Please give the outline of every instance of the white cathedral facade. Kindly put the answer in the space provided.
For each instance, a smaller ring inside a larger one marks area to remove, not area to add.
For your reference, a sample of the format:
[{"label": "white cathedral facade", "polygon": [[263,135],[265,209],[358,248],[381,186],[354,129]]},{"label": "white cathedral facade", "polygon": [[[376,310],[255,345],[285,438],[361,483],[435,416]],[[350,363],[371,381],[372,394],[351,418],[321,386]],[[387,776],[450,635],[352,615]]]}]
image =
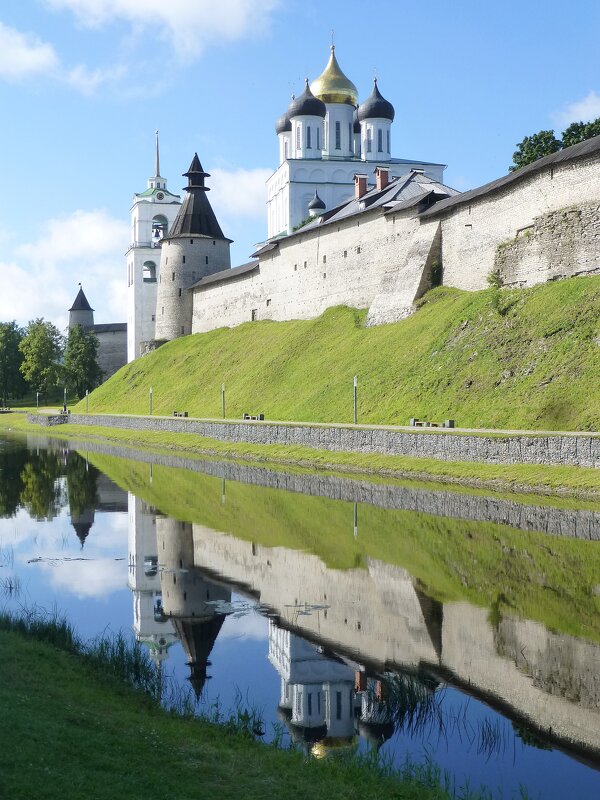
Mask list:
[{"label": "white cathedral facade", "polygon": [[354,194],[354,176],[358,173],[372,172],[376,164],[389,166],[396,174],[405,174],[413,169],[422,171],[435,181],[442,181],[445,165],[392,157],[392,125],[395,115],[393,105],[381,95],[375,78],[372,94],[359,106],[356,86],[341,70],[332,43],[329,61],[321,75],[310,84],[307,78],[303,93],[292,101],[286,112],[277,120],[276,127],[279,143],[279,166],[267,182],[267,200],[268,238],[289,234],[313,213],[335,208]]}]

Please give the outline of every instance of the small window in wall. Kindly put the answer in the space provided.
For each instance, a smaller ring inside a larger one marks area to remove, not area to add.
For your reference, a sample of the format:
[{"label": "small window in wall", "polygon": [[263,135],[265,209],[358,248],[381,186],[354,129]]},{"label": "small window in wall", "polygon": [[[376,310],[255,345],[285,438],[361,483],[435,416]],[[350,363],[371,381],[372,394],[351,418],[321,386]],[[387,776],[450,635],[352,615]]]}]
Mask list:
[{"label": "small window in wall", "polygon": [[216,244],[216,240],[213,240],[213,246],[217,245]]},{"label": "small window in wall", "polygon": [[184,332],[184,326],[181,326],[181,333],[183,336]]},{"label": "small window in wall", "polygon": [[266,300],[266,305],[267,307],[271,305],[271,300],[270,298]]},{"label": "small window in wall", "polygon": [[311,147],[311,130],[310,126],[307,126],[306,133],[306,146],[309,150]]},{"label": "small window in wall", "polygon": [[307,263],[305,260],[303,265],[305,269],[307,267]]},{"label": "small window in wall", "polygon": [[301,142],[300,125],[297,125],[296,130],[296,148],[299,150],[301,147]]},{"label": "small window in wall", "polygon": [[356,253],[359,254],[361,253],[361,248],[362,247],[358,246],[356,248]]},{"label": "small window in wall", "polygon": [[336,719],[341,721],[342,715],[342,695],[341,691],[336,691]]},{"label": "small window in wall", "polygon": [[172,272],[172,281],[176,280],[175,279],[175,272]]},{"label": "small window in wall", "polygon": [[185,254],[182,258],[182,263],[184,263],[185,265],[186,259]]},{"label": "small window in wall", "polygon": [[297,271],[297,264],[294,264],[294,271]]},{"label": "small window in wall", "polygon": [[368,153],[372,152],[372,131],[369,127],[367,130],[367,151]]},{"label": "small window in wall", "polygon": [[343,257],[346,258],[347,256],[347,250],[344,250],[343,253]]},{"label": "small window in wall", "polygon": [[326,279],[326,273],[323,273],[323,279]]},{"label": "small window in wall", "polygon": [[312,693],[308,693],[307,696],[307,705],[308,715],[311,716],[312,714]]},{"label": "small window in wall", "polygon": [[182,288],[179,288],[178,292],[178,296],[181,297],[182,295]]},{"label": "small window in wall", "polygon": [[336,121],[335,126],[335,150],[341,150],[341,123],[338,121]]},{"label": "small window in wall", "polygon": [[251,312],[251,319],[252,321],[256,321],[257,319],[258,313],[257,309],[252,309]]},{"label": "small window in wall", "polygon": [[151,317],[151,321],[154,322],[155,322],[155,315],[154,313]]},{"label": "small window in wall", "polygon": [[386,133],[387,145],[387,152],[389,155],[390,151],[390,130],[388,129]]},{"label": "small window in wall", "polygon": [[317,127],[316,132],[316,149],[319,150],[320,150],[320,127]]},{"label": "small window in wall", "polygon": [[165,265],[169,264],[168,263],[168,257],[166,257],[165,260]]},{"label": "small window in wall", "polygon": [[378,136],[378,152],[383,152],[383,131],[379,128],[377,132]]},{"label": "small window in wall", "polygon": [[205,260],[206,265],[208,265],[209,261],[208,256],[207,257],[206,255]]},{"label": "small window in wall", "polygon": [[161,315],[164,316],[164,307],[162,307],[161,310]]},{"label": "small window in wall", "polygon": [[192,239],[190,239],[190,244],[193,244],[194,242],[194,240]]},{"label": "small window in wall", "polygon": [[327,259],[326,255],[323,255],[323,264],[325,264],[327,260]]}]

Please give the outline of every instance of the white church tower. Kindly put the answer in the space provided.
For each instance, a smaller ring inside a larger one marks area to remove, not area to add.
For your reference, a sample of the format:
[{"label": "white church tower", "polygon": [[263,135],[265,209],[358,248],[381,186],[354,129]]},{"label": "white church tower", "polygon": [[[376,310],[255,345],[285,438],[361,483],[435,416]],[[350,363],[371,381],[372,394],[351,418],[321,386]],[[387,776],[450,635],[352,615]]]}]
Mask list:
[{"label": "white church tower", "polygon": [[156,131],[155,174],[148,179],[148,186],[144,192],[135,194],[131,211],[131,244],[126,254],[128,283],[127,358],[129,363],[140,356],[140,343],[155,339],[155,322],[158,274],[162,241],[175,219],[181,204],[181,198],[167,190],[167,182],[160,174],[158,131]]},{"label": "white church tower", "polygon": [[390,179],[406,174],[412,169],[421,170],[433,180],[442,181],[445,165],[428,162],[394,158],[391,154],[391,130],[395,108],[381,95],[375,79],[372,94],[359,106],[357,86],[341,71],[332,43],[329,60],[322,74],[309,85],[308,79],[303,93],[292,101],[287,111],[278,119],[275,127],[279,143],[279,166],[267,182],[268,238],[289,234],[302,222],[314,214],[314,196],[319,198],[319,214],[336,207],[354,195],[354,174],[365,174],[368,161],[371,175],[378,165],[390,167]]}]

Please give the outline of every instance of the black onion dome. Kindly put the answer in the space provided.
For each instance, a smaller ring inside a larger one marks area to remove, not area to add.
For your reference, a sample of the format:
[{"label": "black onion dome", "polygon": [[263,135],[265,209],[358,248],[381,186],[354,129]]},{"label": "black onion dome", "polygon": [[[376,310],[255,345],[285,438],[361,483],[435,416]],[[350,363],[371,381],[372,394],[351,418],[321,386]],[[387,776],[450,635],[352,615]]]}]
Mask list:
[{"label": "black onion dome", "polygon": [[354,112],[353,117],[353,133],[358,134],[362,133],[361,132],[360,122],[358,116],[358,107],[357,107]]},{"label": "black onion dome", "polygon": [[395,112],[391,103],[384,98],[379,91],[377,84],[377,79],[375,79],[372,93],[366,101],[358,107],[358,120],[362,122],[367,119],[380,118],[394,120]]},{"label": "black onion dome", "polygon": [[287,111],[278,118],[275,125],[275,130],[278,135],[287,132],[291,132],[292,127],[290,118]]},{"label": "black onion dome", "polygon": [[325,210],[326,206],[324,202],[318,194],[317,190],[315,190],[315,194],[308,206],[308,210]]},{"label": "black onion dome", "polygon": [[323,118],[326,116],[326,107],[324,102],[313,95],[310,89],[308,79],[306,79],[305,89],[301,95],[297,98],[293,99],[288,109],[287,116],[291,119],[298,116],[317,116]]}]

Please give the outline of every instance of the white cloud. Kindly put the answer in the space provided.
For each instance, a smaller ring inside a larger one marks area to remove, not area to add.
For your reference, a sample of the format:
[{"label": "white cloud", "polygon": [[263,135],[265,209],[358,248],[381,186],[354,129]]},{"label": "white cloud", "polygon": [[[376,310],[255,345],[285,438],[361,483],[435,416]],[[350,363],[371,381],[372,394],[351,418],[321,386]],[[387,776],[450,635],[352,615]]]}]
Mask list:
[{"label": "white cloud", "polygon": [[596,92],[592,90],[583,99],[573,102],[560,111],[553,115],[558,121],[565,125],[580,121],[587,122],[600,117],[600,96]]},{"label": "white cloud", "polygon": [[0,78],[10,81],[17,81],[37,75],[55,71],[59,65],[59,60],[52,45],[41,41],[36,36],[23,34],[16,30],[7,26],[0,22]]},{"label": "white cloud", "polygon": [[272,173],[272,169],[260,168],[247,170],[241,169],[231,171],[219,168],[210,169],[211,177],[209,184],[211,191],[209,198],[218,218],[237,218],[242,217],[256,219],[264,219],[266,212],[266,195],[265,182]]},{"label": "white cloud", "polygon": [[206,46],[225,40],[234,41],[247,35],[258,36],[267,28],[272,14],[281,0],[192,0],[92,0],[46,0],[47,5],[56,10],[70,10],[81,24],[88,27],[101,27],[118,20],[124,20],[139,30],[150,30],[167,39],[175,49],[179,57],[186,59],[199,55]]},{"label": "white cloud", "polygon": [[40,315],[54,322],[61,330],[65,328],[68,320],[67,311],[76,296],[78,282],[82,282],[89,301],[96,311],[96,322],[109,322],[126,321],[126,301],[123,289],[123,254],[130,239],[129,226],[120,220],[110,217],[104,210],[90,211],[79,210],[69,216],[48,220],[43,226],[39,240],[18,246],[11,260],[0,264],[3,286],[0,296],[0,319],[14,319],[23,324]]},{"label": "white cloud", "polygon": [[63,73],[62,79],[73,88],[86,95],[90,95],[94,93],[100,85],[107,83],[113,83],[118,81],[124,77],[127,71],[124,66],[108,69],[99,69],[92,70],[84,65],[79,65]]}]

